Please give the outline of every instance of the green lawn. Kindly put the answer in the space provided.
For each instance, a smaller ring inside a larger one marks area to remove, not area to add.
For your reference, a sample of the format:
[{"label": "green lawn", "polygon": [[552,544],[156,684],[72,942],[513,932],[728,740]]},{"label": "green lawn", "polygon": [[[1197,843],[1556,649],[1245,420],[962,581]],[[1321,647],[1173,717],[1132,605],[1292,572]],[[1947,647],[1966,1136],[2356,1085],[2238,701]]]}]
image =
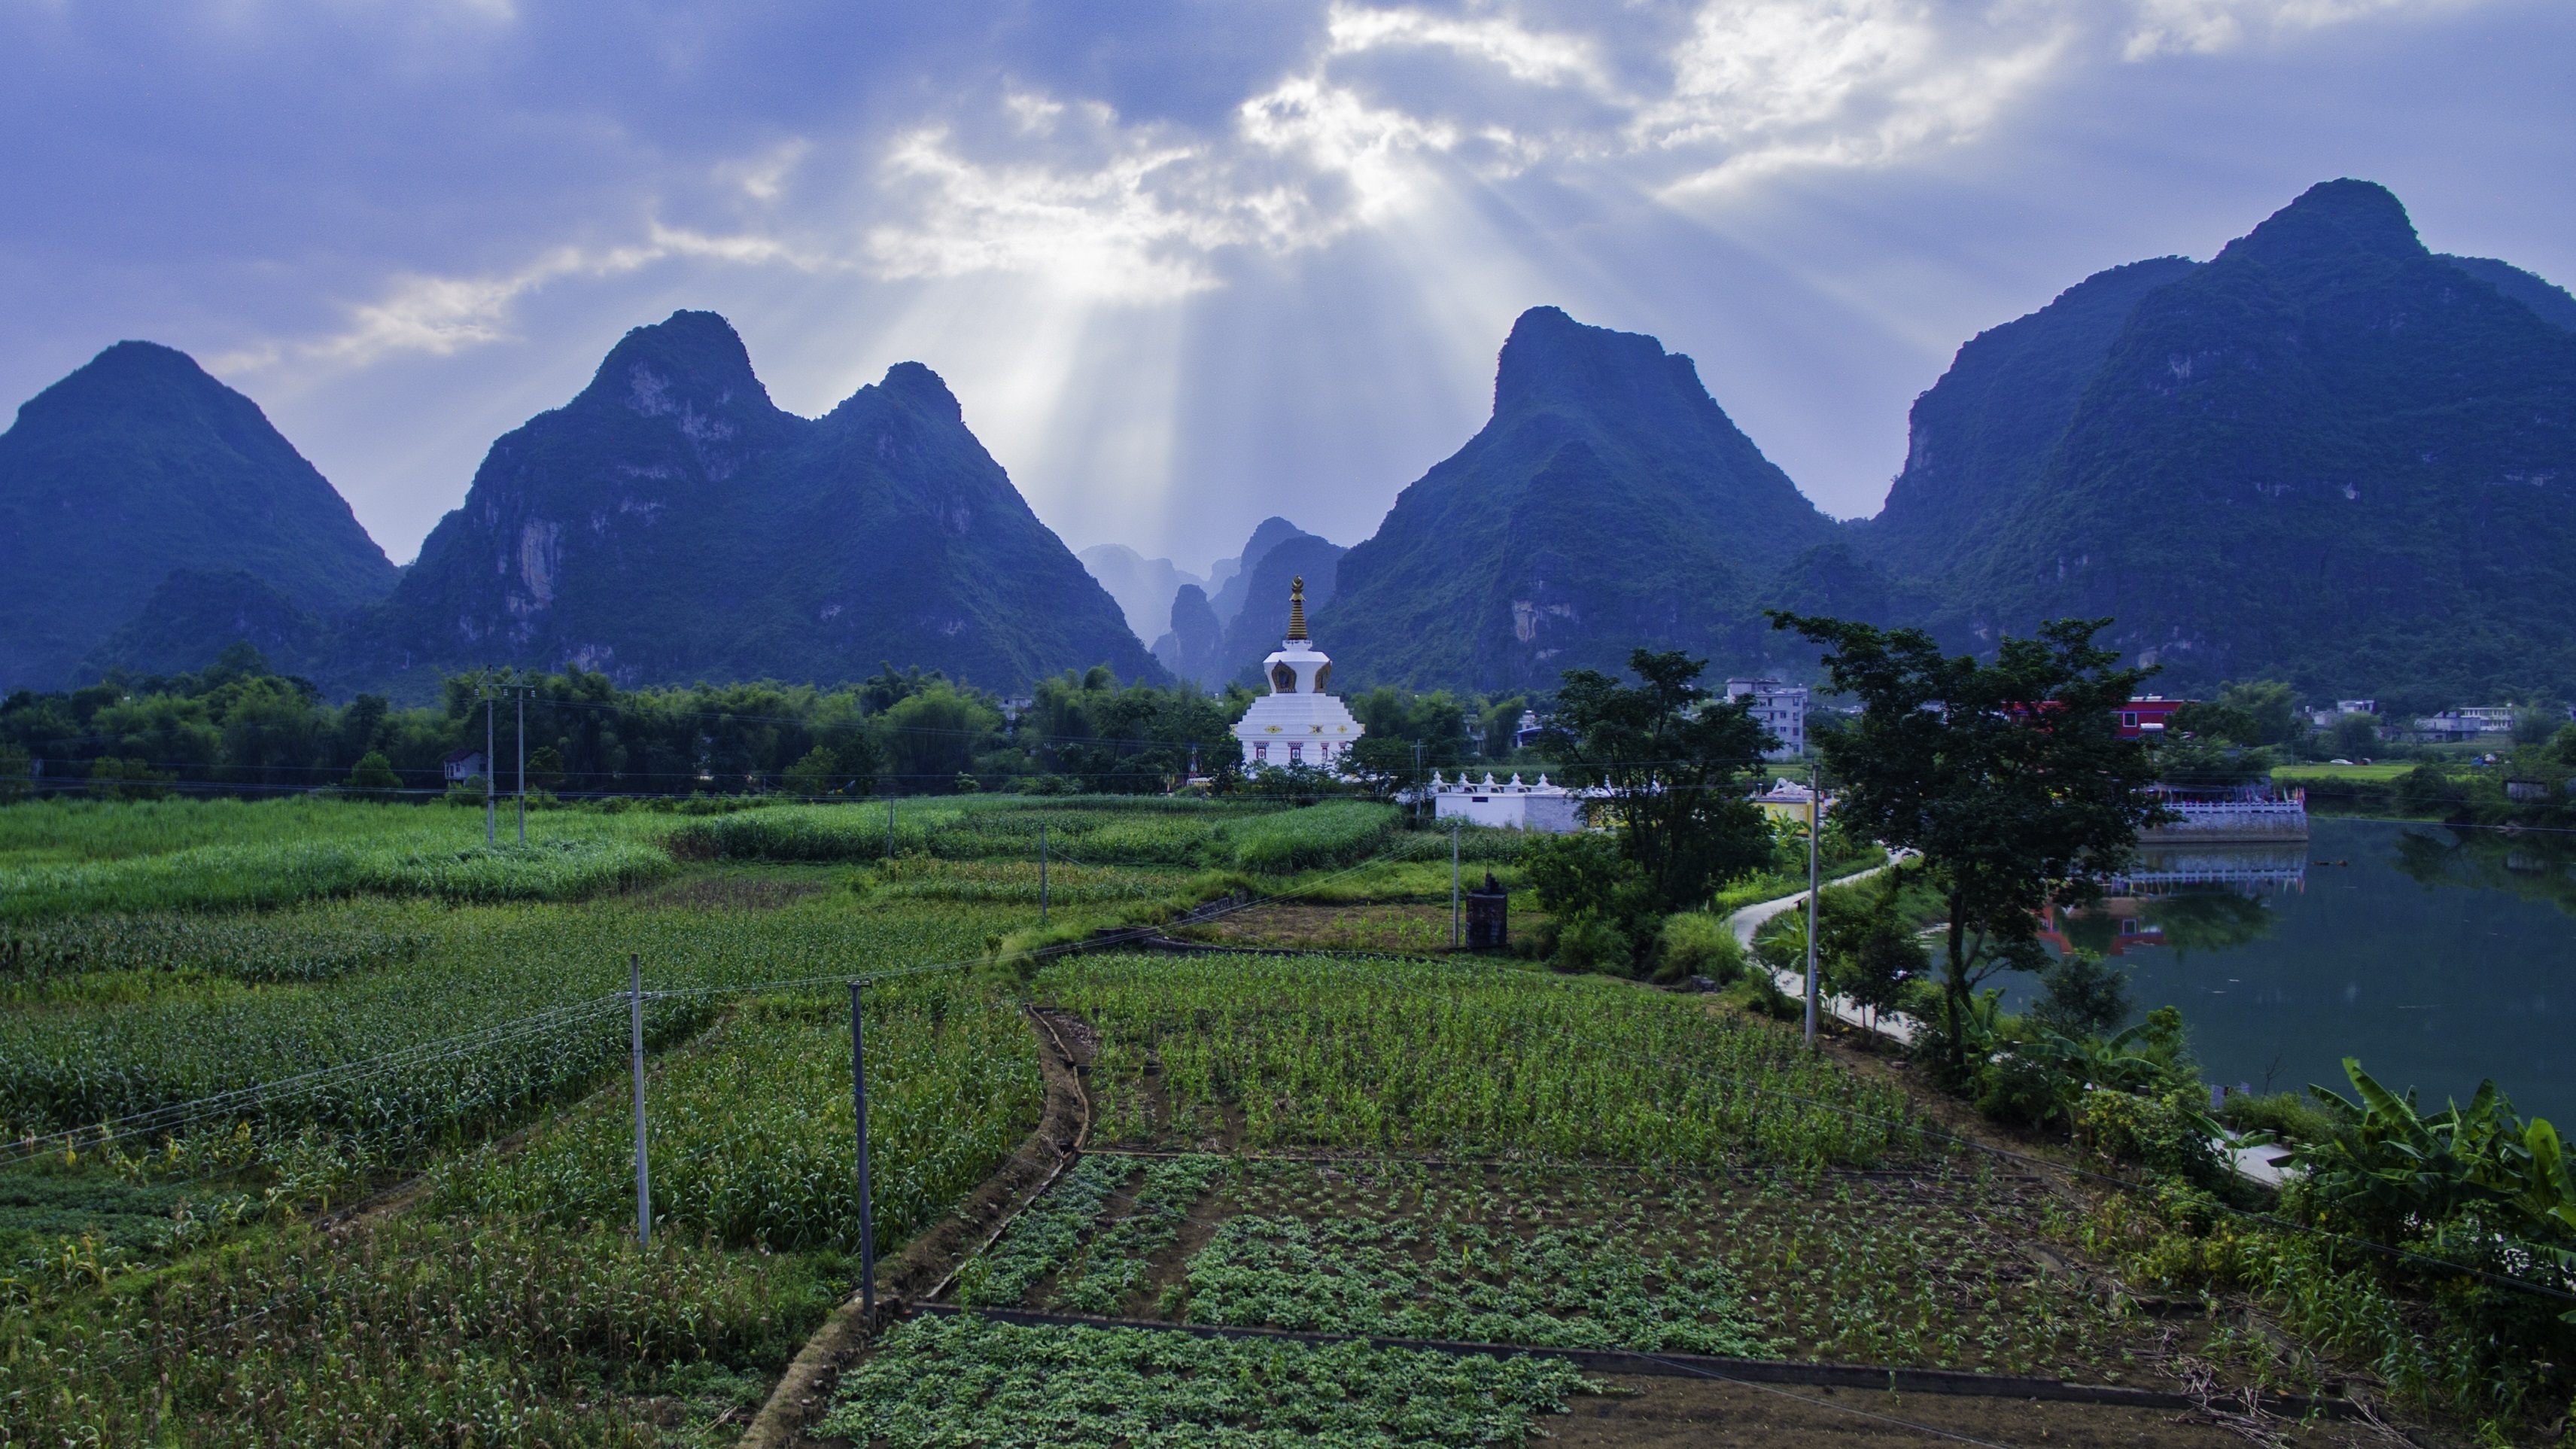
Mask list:
[{"label": "green lawn", "polygon": [[2386,762],[2367,764],[2332,764],[2322,763],[2279,766],[2272,773],[2276,783],[2292,784],[2309,781],[2342,780],[2385,783],[2396,780],[2416,768],[2416,762]]}]

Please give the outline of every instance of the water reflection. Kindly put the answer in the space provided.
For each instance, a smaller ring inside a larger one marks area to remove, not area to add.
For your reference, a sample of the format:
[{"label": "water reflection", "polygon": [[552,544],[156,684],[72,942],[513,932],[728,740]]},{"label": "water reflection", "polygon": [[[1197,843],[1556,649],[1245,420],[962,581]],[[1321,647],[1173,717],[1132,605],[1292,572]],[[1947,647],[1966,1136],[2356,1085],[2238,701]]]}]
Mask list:
[{"label": "water reflection", "polygon": [[2545,831],[2417,827],[2406,829],[2395,845],[2395,866],[2420,885],[2503,892],[2522,899],[2545,903],[2566,914],[2576,915],[2576,837]]},{"label": "water reflection", "polygon": [[[2567,1122],[2576,1115],[2576,1048],[2564,1021],[2576,981],[2576,838],[2313,817],[2308,847],[2208,847],[2157,853],[2116,883],[2098,911],[2052,916],[2048,935],[2057,947],[2079,946],[2127,964],[2139,1011],[2167,1004],[2181,1006],[2210,1079],[2277,1091],[2319,1082],[2342,1087],[2341,1057],[2358,1056],[2384,1083],[2420,1087],[2427,1102],[2468,1098],[2482,1078],[2493,1077],[2524,1112]],[[2029,978],[2014,976],[2006,1000],[2016,1010],[2035,993]]]},{"label": "water reflection", "polygon": [[2081,911],[2052,910],[2044,937],[2056,950],[2082,949],[2106,958],[2121,958],[2142,947],[2168,948],[2179,962],[2191,953],[2224,950],[2252,942],[2272,932],[2279,917],[2267,904],[2272,893],[2302,888],[2309,856],[2305,842],[2238,845],[2149,846],[2128,873],[2105,883],[2106,897]]}]

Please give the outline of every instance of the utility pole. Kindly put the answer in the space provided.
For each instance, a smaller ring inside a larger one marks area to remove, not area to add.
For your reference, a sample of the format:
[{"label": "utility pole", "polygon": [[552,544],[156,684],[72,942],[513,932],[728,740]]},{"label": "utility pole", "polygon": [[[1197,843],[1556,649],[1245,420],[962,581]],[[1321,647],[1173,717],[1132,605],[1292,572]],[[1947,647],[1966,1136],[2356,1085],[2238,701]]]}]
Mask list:
[{"label": "utility pole", "polygon": [[868,1110],[864,1067],[861,980],[853,979],[850,985],[855,1127],[857,1150],[857,1184],[860,1224],[862,1268],[860,1285],[863,1323],[872,1330],[874,1326],[874,1278],[875,1248],[873,1236],[868,1131]]},{"label": "utility pole", "polygon": [[649,1245],[651,1217],[645,1095],[645,1073],[643,1049],[642,994],[640,987],[640,955],[630,954],[630,993],[631,1053],[635,1126],[635,1164],[639,1245]]},{"label": "utility pole", "polygon": [[1415,776],[1411,828],[1419,828],[1423,801],[1423,783],[1422,770],[1425,748],[1423,740],[1411,741]]},{"label": "utility pole", "polygon": [[1046,828],[1040,824],[1038,831],[1040,850],[1040,923],[1042,927],[1046,924],[1048,912],[1048,856]]},{"label": "utility pole", "polygon": [[1811,761],[1808,848],[1809,886],[1807,902],[1807,922],[1804,1035],[1807,1046],[1814,1047],[1818,1026],[1818,964],[1819,870],[1818,840],[1821,802],[1820,767]]},{"label": "utility pole", "polygon": [[889,865],[893,862],[895,851],[895,809],[890,799],[886,805],[888,822],[886,840],[886,858]]},{"label": "utility pole", "polygon": [[497,771],[494,715],[496,706],[496,696],[487,692],[485,699],[487,722],[487,747],[482,760],[487,822],[487,848],[497,843],[496,799]]},{"label": "utility pole", "polygon": [[1460,906],[1460,860],[1459,849],[1461,825],[1453,822],[1453,889],[1452,893],[1453,921],[1452,943],[1453,949],[1461,945]]},{"label": "utility pole", "polygon": [[517,809],[518,844],[526,845],[526,775],[525,720],[526,686],[521,686],[517,696]]}]

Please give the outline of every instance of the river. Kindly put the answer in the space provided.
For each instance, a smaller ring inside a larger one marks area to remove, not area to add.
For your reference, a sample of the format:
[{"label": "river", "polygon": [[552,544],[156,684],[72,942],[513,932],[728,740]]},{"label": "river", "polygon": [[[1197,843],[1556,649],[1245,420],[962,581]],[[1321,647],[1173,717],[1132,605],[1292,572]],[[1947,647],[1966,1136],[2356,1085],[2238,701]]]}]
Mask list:
[{"label": "river", "polygon": [[[2523,1114],[2576,1125],[2576,837],[2453,830],[2440,826],[2316,817],[2308,847],[2203,848],[2187,857],[2158,857],[2104,909],[2063,923],[2054,943],[2081,945],[2128,966],[2139,1012],[2169,1003],[2181,1008],[2208,1080],[2275,1092],[2320,1083],[2352,1095],[2340,1063],[2348,1055],[2393,1091],[2415,1087],[2427,1107],[2469,1097],[2490,1076]],[[2027,978],[2015,978],[2006,1005],[2017,1010],[2032,994]]]}]

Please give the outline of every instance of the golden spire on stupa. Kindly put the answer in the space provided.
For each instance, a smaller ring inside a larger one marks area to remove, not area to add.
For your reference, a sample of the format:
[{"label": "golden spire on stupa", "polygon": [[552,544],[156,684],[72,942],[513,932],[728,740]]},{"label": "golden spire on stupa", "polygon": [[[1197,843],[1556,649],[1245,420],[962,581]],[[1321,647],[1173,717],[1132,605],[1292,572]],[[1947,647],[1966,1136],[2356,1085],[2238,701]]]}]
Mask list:
[{"label": "golden spire on stupa", "polygon": [[1303,641],[1309,638],[1304,615],[1302,574],[1294,578],[1292,583],[1291,610],[1286,638],[1291,641]]}]

